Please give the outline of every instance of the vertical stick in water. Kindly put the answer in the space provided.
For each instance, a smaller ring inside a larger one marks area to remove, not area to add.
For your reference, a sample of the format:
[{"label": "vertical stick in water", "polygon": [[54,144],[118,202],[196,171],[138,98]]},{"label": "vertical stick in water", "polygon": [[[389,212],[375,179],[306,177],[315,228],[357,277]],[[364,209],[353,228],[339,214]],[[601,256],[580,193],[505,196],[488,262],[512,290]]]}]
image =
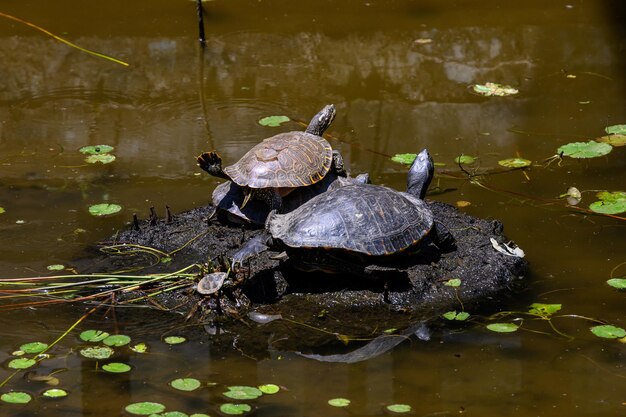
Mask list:
[{"label": "vertical stick in water", "polygon": [[196,0],[199,31],[199,40],[201,45],[204,46],[206,41],[204,29],[203,15],[204,13],[202,4],[202,0]]}]

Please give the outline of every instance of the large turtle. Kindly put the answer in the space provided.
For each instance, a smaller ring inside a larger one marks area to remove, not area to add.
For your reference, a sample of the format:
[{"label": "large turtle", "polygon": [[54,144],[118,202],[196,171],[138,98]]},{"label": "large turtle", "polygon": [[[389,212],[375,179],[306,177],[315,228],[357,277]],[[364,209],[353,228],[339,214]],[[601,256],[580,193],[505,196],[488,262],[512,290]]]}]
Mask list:
[{"label": "large turtle", "polygon": [[212,175],[230,180],[242,188],[244,199],[241,205],[244,208],[252,196],[266,202],[272,208],[280,210],[282,206],[282,198],[298,187],[306,187],[317,183],[323,179],[333,166],[339,175],[345,175],[342,162],[333,151],[331,145],[321,136],[331,123],[337,113],[333,104],[326,106],[313,117],[305,132],[293,131],[276,135],[266,139],[252,148],[235,164],[222,168],[221,159],[216,152],[207,152],[197,157],[198,165]]},{"label": "large turtle", "polygon": [[322,270],[328,272],[346,272],[375,277],[377,271],[387,270],[378,266],[387,264],[398,255],[414,254],[428,242],[435,244],[440,250],[454,247],[454,239],[444,226],[434,220],[432,212],[423,200],[434,173],[434,164],[427,150],[422,150],[408,171],[407,192],[399,192],[388,187],[365,184],[356,184],[343,187],[318,195],[288,214],[278,214],[274,211],[268,216],[265,233],[248,241],[233,257],[233,264],[240,264],[249,258],[265,250],[270,246],[285,249],[296,267],[307,270]]}]

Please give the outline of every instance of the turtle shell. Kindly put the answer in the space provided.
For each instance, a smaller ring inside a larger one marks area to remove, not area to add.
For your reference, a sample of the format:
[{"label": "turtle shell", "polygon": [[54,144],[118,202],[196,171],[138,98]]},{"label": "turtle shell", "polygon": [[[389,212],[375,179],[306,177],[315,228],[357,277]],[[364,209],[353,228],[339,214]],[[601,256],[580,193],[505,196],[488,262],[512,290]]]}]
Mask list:
[{"label": "turtle shell", "polygon": [[407,249],[419,243],[430,231],[433,226],[433,215],[423,200],[412,195],[381,186],[358,184],[343,187],[318,195],[290,213],[273,216],[269,222],[268,227],[272,237],[293,248],[314,248],[341,249],[373,256],[390,255]]},{"label": "turtle shell", "polygon": [[332,162],[332,149],[330,144],[322,137],[307,133],[294,131],[276,135],[266,139],[249,150],[237,163],[224,168],[224,172],[238,185],[253,188],[267,188],[300,187],[312,185],[324,178],[330,169]]}]

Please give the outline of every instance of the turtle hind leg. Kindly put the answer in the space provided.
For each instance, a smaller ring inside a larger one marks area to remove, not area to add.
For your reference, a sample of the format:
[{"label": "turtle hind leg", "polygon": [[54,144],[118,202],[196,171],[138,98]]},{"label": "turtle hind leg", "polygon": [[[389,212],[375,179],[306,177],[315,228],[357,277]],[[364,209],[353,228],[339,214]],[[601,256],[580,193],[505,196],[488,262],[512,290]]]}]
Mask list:
[{"label": "turtle hind leg", "polygon": [[453,236],[446,226],[444,226],[440,221],[435,220],[431,232],[432,238],[432,242],[440,249],[445,251],[452,250],[456,249],[456,242]]},{"label": "turtle hind leg", "polygon": [[222,178],[230,180],[230,177],[223,171],[221,157],[215,152],[204,152],[196,158],[199,167],[211,175]]}]

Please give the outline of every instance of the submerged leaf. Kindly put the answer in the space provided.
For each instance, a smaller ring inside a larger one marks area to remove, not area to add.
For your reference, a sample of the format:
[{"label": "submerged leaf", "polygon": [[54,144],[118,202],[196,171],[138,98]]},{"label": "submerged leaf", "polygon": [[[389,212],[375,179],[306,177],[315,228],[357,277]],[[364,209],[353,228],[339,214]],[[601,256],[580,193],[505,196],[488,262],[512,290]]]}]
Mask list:
[{"label": "submerged leaf", "polygon": [[626,124],[619,124],[621,125],[617,125],[607,126],[605,129],[606,133],[611,134],[622,135],[626,135]]},{"label": "submerged leaf", "polygon": [[510,168],[522,168],[530,166],[532,163],[532,161],[522,158],[508,158],[510,159],[506,159],[498,161],[498,164],[505,167]]},{"label": "submerged leaf", "polygon": [[454,159],[454,161],[458,164],[465,164],[467,165],[472,164],[475,162],[477,158],[473,156],[462,154]]},{"label": "submerged leaf", "polygon": [[530,305],[529,310],[530,314],[536,314],[545,317],[547,317],[557,312],[561,309],[562,305],[560,304],[552,304],[534,303]]},{"label": "submerged leaf", "polygon": [[104,203],[100,203],[102,204],[98,204],[90,206],[89,209],[90,214],[94,216],[104,216],[111,215],[117,213],[121,210],[121,206],[116,204]]},{"label": "submerged leaf", "polygon": [[406,153],[402,154],[397,154],[395,155],[390,159],[394,162],[410,165],[412,164],[417,156],[417,154],[413,153]]},{"label": "submerged leaf", "polygon": [[108,164],[112,162],[116,159],[115,155],[109,154],[97,154],[95,155],[89,155],[86,159],[85,157],[85,162],[92,164],[99,163],[104,164]]},{"label": "submerged leaf", "polygon": [[473,91],[480,95],[487,96],[507,96],[516,94],[520,91],[508,85],[499,84],[490,82],[488,82],[483,85],[477,84],[472,86]]},{"label": "submerged leaf", "polygon": [[626,331],[622,328],[611,325],[598,325],[600,326],[595,326],[590,329],[592,333],[599,337],[604,338],[608,338],[613,339],[618,338],[622,338],[626,336]]},{"label": "submerged leaf", "polygon": [[113,349],[107,346],[96,346],[92,347],[89,347],[81,349],[80,352],[81,355],[87,358],[94,359],[107,359],[112,356],[114,352]]},{"label": "submerged leaf", "polygon": [[601,143],[593,141],[587,142],[574,142],[563,145],[557,149],[557,153],[574,158],[592,158],[606,155],[611,152],[612,146],[606,143]]},{"label": "submerged leaf", "polygon": [[406,413],[410,412],[413,408],[409,405],[405,404],[391,404],[393,405],[389,405],[386,407],[389,411],[397,413]]},{"label": "submerged leaf", "polygon": [[615,278],[607,280],[607,284],[617,289],[626,289],[626,278]]},{"label": "submerged leaf", "polygon": [[232,399],[247,400],[255,399],[259,397],[263,394],[262,391],[255,387],[247,386],[230,386],[227,391],[222,394],[227,397]]},{"label": "submerged leaf", "polygon": [[290,118],[286,116],[281,115],[279,116],[268,116],[261,119],[260,119],[258,123],[263,126],[274,127],[280,126],[282,124],[286,122],[290,121]]},{"label": "submerged leaf", "polygon": [[346,407],[352,402],[348,399],[344,398],[336,398],[328,400],[328,404],[334,407]]},{"label": "submerged leaf", "polygon": [[52,264],[54,265],[49,265],[45,268],[50,271],[59,271],[65,269],[65,266],[61,264]]},{"label": "submerged leaf", "polygon": [[518,330],[519,326],[516,325],[512,323],[493,323],[486,326],[488,330],[494,331],[492,332],[505,333],[514,332]]},{"label": "submerged leaf", "polygon": [[168,344],[173,345],[184,343],[186,340],[186,338],[181,336],[169,336],[164,338],[164,342]]},{"label": "submerged leaf", "polygon": [[598,142],[600,142],[609,144],[616,147],[625,146],[626,144],[626,134],[615,134],[613,135],[609,135],[600,137],[595,140]]},{"label": "submerged leaf", "polygon": [[144,415],[157,414],[162,412],[165,410],[165,406],[162,404],[154,402],[139,402],[137,403],[133,403],[126,406],[125,409],[128,413],[139,415]]}]

